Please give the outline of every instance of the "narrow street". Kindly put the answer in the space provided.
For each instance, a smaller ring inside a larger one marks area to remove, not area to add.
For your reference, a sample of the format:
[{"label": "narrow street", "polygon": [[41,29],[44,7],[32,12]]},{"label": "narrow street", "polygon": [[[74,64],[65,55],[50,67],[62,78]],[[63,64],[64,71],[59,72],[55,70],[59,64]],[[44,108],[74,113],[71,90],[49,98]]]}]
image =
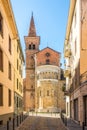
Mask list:
[{"label": "narrow street", "polygon": [[24,122],[15,130],[67,130],[64,125],[60,119],[60,118],[51,117],[53,118],[49,117],[45,117],[37,116],[29,116],[29,117],[24,120]]}]

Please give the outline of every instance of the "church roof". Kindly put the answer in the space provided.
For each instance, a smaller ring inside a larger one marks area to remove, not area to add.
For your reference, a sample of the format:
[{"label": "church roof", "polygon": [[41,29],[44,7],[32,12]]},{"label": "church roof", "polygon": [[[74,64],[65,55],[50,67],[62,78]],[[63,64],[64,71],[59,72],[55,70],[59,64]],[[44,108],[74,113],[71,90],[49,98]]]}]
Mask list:
[{"label": "church roof", "polygon": [[32,14],[30,24],[30,26],[28,36],[31,37],[36,37],[36,31],[34,22],[33,13]]},{"label": "church roof", "polygon": [[55,52],[56,53],[61,54],[61,53],[49,47],[47,47],[35,53],[40,53],[41,52],[49,49],[50,50]]}]

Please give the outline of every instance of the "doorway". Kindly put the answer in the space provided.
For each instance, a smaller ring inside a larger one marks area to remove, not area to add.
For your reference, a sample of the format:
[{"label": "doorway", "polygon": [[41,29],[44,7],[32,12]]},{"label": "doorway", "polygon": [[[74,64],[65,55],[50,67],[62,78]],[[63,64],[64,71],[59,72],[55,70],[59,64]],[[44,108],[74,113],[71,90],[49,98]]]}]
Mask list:
[{"label": "doorway", "polygon": [[77,122],[78,120],[78,99],[75,99],[74,102],[74,118]]},{"label": "doorway", "polygon": [[87,125],[87,95],[85,96],[84,97],[84,120],[86,127]]}]

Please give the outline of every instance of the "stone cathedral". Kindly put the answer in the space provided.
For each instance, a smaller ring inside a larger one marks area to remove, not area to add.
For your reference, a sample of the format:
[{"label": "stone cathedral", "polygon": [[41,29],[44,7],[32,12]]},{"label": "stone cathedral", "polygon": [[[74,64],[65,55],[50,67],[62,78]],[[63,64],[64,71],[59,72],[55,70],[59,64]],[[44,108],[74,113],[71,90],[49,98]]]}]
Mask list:
[{"label": "stone cathedral", "polygon": [[63,76],[63,71],[60,67],[60,63],[61,53],[58,52],[49,47],[47,47],[41,50],[39,49],[40,41],[40,36],[37,36],[36,31],[35,25],[34,22],[34,18],[32,14],[31,18],[29,31],[28,36],[25,36],[24,38],[26,47],[25,51],[26,59],[26,78],[25,78],[23,83],[24,85],[24,110],[27,111],[28,109],[28,111],[47,112],[57,112],[61,110],[65,110],[65,105],[64,94],[62,91],[62,87],[65,82],[64,78],[62,78]]}]

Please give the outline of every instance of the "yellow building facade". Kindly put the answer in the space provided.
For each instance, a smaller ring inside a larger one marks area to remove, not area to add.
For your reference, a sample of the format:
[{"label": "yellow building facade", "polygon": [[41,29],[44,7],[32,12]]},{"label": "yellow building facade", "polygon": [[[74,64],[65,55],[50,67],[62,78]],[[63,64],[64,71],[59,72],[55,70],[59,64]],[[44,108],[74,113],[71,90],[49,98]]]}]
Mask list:
[{"label": "yellow building facade", "polygon": [[[19,41],[19,37],[15,21],[11,5],[10,0],[0,0],[0,125],[5,124],[7,120],[10,120],[12,118],[15,111],[15,93],[17,93],[21,98],[21,100],[23,95],[22,91],[23,89],[22,80],[22,70],[24,59],[22,51],[20,42],[17,41]],[[18,79],[20,84],[21,84],[19,88],[17,90],[17,83],[16,79]],[[19,52],[17,52],[17,47],[19,48]],[[17,67],[17,61],[18,63],[18,70]],[[17,56],[21,55],[20,56],[20,57]],[[17,60],[18,57],[18,62]],[[21,67],[21,71],[20,69]]]},{"label": "yellow building facade", "polygon": [[14,107],[14,112],[16,115],[20,114],[23,110],[23,77],[22,79],[23,73],[23,67],[24,59],[21,46],[20,41],[21,40],[17,40],[15,44],[15,48],[13,49],[15,49],[14,54],[14,102],[15,100]]}]

